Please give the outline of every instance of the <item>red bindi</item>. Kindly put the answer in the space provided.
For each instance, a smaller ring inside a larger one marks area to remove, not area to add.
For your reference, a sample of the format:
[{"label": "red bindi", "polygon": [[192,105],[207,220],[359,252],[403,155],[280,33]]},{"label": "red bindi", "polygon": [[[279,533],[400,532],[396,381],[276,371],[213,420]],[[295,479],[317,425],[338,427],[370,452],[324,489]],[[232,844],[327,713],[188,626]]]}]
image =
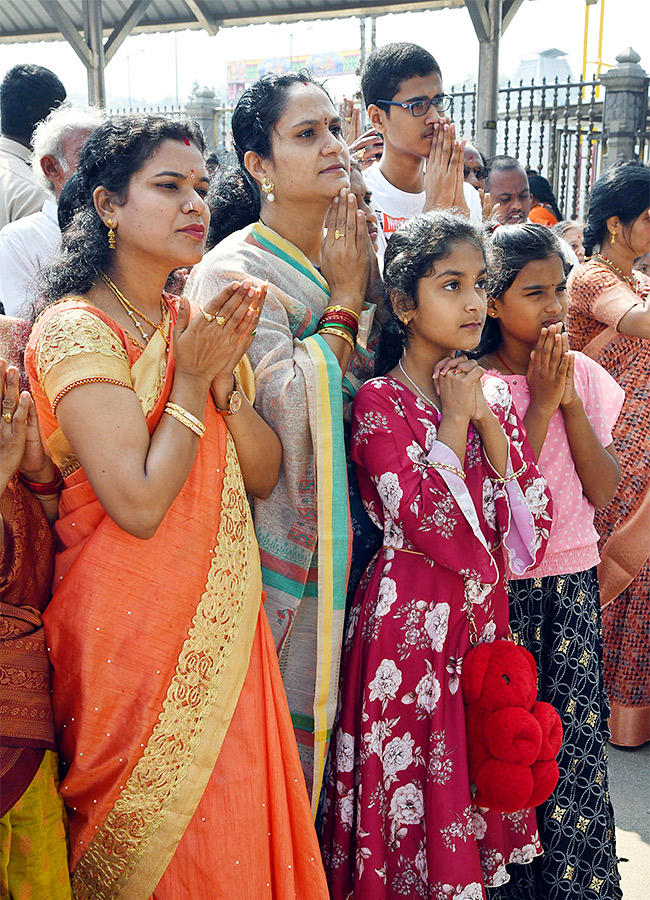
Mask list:
[{"label": "red bindi", "polygon": [[184,142],[186,146],[190,146],[190,141],[186,136],[184,139]]}]

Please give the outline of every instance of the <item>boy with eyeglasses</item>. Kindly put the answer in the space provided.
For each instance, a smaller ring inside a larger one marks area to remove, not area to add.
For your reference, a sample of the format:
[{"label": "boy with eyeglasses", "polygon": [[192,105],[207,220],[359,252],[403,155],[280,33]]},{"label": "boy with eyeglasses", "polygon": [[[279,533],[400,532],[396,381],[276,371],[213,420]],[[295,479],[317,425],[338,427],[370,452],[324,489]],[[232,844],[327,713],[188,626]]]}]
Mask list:
[{"label": "boy with eyeglasses", "polygon": [[361,85],[370,123],[383,138],[384,148],[381,159],[364,172],[365,181],[372,192],[372,204],[380,224],[378,257],[381,265],[387,240],[402,224],[419,212],[444,208],[458,208],[478,224],[482,221],[481,204],[477,190],[464,182],[463,165],[464,142],[456,140],[454,127],[445,114],[452,100],[444,94],[440,68],[434,57],[421,46],[405,42],[389,44],[373,52],[366,61],[361,76]]}]

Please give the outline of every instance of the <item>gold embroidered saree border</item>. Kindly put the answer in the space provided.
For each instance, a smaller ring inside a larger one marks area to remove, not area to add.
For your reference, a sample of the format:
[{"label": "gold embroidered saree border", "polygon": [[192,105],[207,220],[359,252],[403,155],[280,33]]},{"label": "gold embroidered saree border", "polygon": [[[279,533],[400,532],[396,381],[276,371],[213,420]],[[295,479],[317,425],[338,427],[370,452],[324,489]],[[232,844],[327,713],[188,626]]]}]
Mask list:
[{"label": "gold embroidered saree border", "polygon": [[160,714],[147,745],[121,793],[71,876],[76,900],[148,900],[167,867],[198,804],[215,765],[246,675],[261,602],[261,578],[257,546],[245,491],[232,439],[228,436],[219,531],[208,578]]}]

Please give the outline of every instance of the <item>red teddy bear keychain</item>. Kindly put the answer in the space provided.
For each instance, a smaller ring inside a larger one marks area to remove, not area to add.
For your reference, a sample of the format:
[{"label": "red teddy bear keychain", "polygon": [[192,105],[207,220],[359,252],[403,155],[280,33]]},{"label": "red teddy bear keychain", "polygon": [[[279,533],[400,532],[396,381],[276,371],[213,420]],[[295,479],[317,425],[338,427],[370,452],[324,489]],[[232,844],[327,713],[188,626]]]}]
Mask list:
[{"label": "red teddy bear keychain", "polygon": [[474,646],[466,655],[463,662],[462,687],[466,710],[466,721],[470,779],[475,805],[499,812],[511,812],[537,806],[549,797],[557,783],[559,775],[556,757],[562,743],[562,723],[557,711],[548,703],[537,701],[537,670],[533,656],[524,648],[506,639]]}]

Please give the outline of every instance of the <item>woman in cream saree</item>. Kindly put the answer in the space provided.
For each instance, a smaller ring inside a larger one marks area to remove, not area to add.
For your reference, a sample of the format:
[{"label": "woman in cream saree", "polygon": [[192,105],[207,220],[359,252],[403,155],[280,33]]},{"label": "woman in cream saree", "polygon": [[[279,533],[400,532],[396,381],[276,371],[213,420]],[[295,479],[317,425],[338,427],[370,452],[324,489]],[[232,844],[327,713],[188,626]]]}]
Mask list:
[{"label": "woman in cream saree", "polygon": [[[327,896],[299,761],[268,623],[263,609],[259,559],[235,437],[209,393],[203,415],[182,410],[188,421],[205,425],[188,474],[152,533],[134,534],[116,522],[124,512],[109,514],[96,494],[115,502],[97,474],[82,440],[80,453],[65,428],[79,439],[66,399],[89,389],[135,393],[152,442],[148,461],[168,420],[187,366],[180,367],[181,340],[192,327],[206,342],[218,327],[228,332],[227,304],[203,315],[194,307],[185,332],[176,321],[187,312],[187,302],[163,294],[162,318],[145,342],[135,340],[131,329],[101,308],[104,295],[94,290],[83,296],[69,295],[46,309],[35,322],[25,358],[47,443],[66,480],[56,530],[61,550],[57,556],[53,596],[45,622],[53,670],[54,713],[64,770],[60,789],[69,814],[72,882],[75,897],[172,900],[178,897],[241,898],[323,898]],[[204,177],[198,136],[181,123],[177,134],[158,124],[152,130],[163,139],[142,167],[144,190],[173,174],[183,215],[202,210],[202,192],[192,183]],[[118,208],[118,250],[112,266],[119,271],[120,235],[128,234],[128,202]],[[109,143],[112,129],[120,128],[123,141],[140,128],[136,118],[121,125],[107,124]],[[82,181],[102,143],[84,149],[80,169]],[[237,367],[243,392],[251,391],[250,368],[244,358]],[[254,325],[256,300],[245,296],[253,311],[244,328]],[[181,468],[184,458],[180,447],[174,464]]]},{"label": "woman in cream saree", "polygon": [[[229,185],[229,172],[217,182],[217,213],[227,225],[252,223],[221,241],[191,274],[187,294],[201,305],[233,278],[251,277],[255,283],[269,282],[268,292],[250,357],[255,373],[257,410],[282,439],[283,459],[278,484],[268,498],[256,499],[254,513],[269,620],[274,636],[307,785],[315,814],[335,709],[352,537],[344,439],[344,412],[360,384],[372,374],[374,359],[369,339],[374,309],[364,304],[372,252],[363,215],[349,191],[349,156],[340,134],[340,120],[326,92],[302,73],[262,78],[244,93],[233,116],[233,133],[241,167]],[[322,328],[325,309],[360,318],[356,347]],[[330,227],[323,241],[326,216]]]}]

